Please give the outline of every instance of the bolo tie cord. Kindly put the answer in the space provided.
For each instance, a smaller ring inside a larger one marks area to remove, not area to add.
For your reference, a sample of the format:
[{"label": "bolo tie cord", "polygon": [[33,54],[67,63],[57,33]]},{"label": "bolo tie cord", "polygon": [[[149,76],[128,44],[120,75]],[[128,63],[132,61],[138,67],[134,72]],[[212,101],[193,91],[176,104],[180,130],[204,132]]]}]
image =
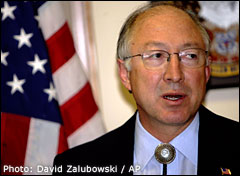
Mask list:
[{"label": "bolo tie cord", "polygon": [[163,175],[167,175],[167,164],[163,164]]}]

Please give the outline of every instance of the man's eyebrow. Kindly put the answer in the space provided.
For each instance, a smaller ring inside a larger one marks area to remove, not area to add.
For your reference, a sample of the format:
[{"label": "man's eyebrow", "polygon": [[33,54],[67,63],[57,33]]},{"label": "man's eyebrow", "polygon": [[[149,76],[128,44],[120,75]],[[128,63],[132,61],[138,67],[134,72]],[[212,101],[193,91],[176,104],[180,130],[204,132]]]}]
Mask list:
[{"label": "man's eyebrow", "polygon": [[194,42],[190,43],[191,42],[187,43],[186,43],[181,46],[180,49],[185,49],[187,48],[198,47],[196,48],[200,47],[198,43]]},{"label": "man's eyebrow", "polygon": [[144,48],[151,47],[156,47],[163,48],[167,48],[165,49],[169,48],[165,43],[159,42],[152,41],[148,42],[144,44]]},{"label": "man's eyebrow", "polygon": [[[165,43],[153,41],[151,41],[144,44],[144,49],[148,47],[155,47],[167,49],[170,49],[170,47]],[[196,42],[188,42],[186,43],[185,43],[179,46],[178,49],[180,50],[188,48],[198,48],[201,46]]]}]

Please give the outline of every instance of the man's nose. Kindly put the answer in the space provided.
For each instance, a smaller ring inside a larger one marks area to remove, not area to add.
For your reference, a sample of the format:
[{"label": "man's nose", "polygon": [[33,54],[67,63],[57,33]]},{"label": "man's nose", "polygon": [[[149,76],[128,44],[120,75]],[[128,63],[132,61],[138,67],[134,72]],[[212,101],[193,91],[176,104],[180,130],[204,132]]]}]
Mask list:
[{"label": "man's nose", "polygon": [[168,64],[167,62],[166,69],[164,75],[164,80],[167,82],[172,82],[176,83],[180,82],[184,80],[184,75],[182,71],[182,67],[180,62],[181,62],[177,54],[172,54],[169,59]]}]

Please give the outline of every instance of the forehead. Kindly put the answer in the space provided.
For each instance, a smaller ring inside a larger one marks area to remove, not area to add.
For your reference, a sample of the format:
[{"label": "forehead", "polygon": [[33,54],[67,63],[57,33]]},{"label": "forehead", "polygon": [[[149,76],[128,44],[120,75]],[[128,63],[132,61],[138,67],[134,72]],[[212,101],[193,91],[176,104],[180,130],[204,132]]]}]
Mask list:
[{"label": "forehead", "polygon": [[148,43],[160,43],[166,47],[170,47],[178,45],[184,46],[187,44],[199,45],[199,47],[204,47],[203,40],[199,29],[195,23],[187,13],[181,10],[174,7],[168,6],[159,6],[149,10],[138,16],[134,25],[133,30],[132,36],[132,40],[134,44],[138,44],[144,46],[149,46]]},{"label": "forehead", "polygon": [[188,14],[184,11],[176,7],[168,5],[162,5],[158,6],[148,9],[145,11],[139,14],[136,20],[136,22],[138,22],[142,23],[144,19],[145,20],[151,18],[154,16],[161,15],[175,16],[175,15],[183,17],[188,17]]}]

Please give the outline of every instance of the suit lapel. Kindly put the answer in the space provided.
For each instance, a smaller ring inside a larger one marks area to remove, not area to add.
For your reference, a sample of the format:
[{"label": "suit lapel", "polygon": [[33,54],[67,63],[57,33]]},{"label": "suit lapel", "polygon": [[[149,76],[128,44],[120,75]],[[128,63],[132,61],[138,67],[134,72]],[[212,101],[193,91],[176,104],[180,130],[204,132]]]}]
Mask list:
[{"label": "suit lapel", "polygon": [[[199,110],[200,120],[198,146],[198,175],[207,174],[211,175],[212,171],[213,173],[215,169],[213,171],[212,166],[213,168],[212,163],[215,163],[210,161],[212,157],[211,156],[211,152],[210,154],[211,148],[209,147],[213,147],[211,140],[208,139],[212,139],[207,135],[212,135],[208,133],[209,126],[212,126],[211,121],[207,122],[206,122],[209,117],[209,115],[203,107],[202,106]],[[210,174],[209,172],[210,170]],[[209,123],[211,124],[208,124]]]},{"label": "suit lapel", "polygon": [[216,120],[218,117],[203,106],[200,106],[199,112],[200,116],[199,136],[198,153],[198,173],[199,175],[204,174],[212,175],[221,174],[220,166],[219,161],[219,154],[223,151],[220,151],[220,148],[218,144],[221,140],[216,129],[212,128],[217,124]]},{"label": "suit lapel", "polygon": [[[116,151],[119,151],[117,155],[118,160],[117,163],[121,165],[125,165],[125,168],[123,173],[126,175],[126,174],[130,175],[134,174],[132,172],[128,172],[130,167],[131,166],[133,165],[134,141],[135,128],[136,112],[123,126],[119,128],[119,133],[118,131],[119,136],[115,135],[115,137],[116,139],[113,140],[118,141],[115,144]],[[116,160],[114,157],[114,156],[111,157]]]}]

